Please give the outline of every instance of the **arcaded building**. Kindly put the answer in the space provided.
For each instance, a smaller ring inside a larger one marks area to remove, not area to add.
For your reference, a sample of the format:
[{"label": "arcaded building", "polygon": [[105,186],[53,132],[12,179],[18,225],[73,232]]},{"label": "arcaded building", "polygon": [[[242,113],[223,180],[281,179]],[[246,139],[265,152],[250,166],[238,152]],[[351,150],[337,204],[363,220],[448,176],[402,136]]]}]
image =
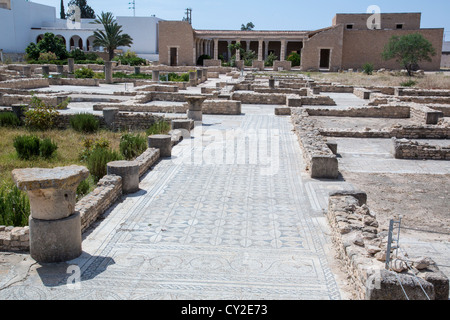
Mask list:
[{"label": "arcaded building", "polygon": [[392,36],[419,33],[431,42],[437,53],[430,62],[422,62],[419,67],[424,70],[440,70],[444,29],[440,28],[425,29],[421,27],[421,13],[386,13],[381,15],[376,24],[367,22],[372,20],[372,14],[337,14],[333,19],[331,27],[313,31],[239,31],[195,30],[187,21],[159,21],[159,60],[160,64],[176,66],[185,65],[196,65],[198,58],[202,55],[208,55],[214,60],[224,59],[228,60],[232,54],[228,49],[228,45],[240,42],[243,49],[254,51],[257,55],[257,61],[263,61],[270,53],[274,53],[283,62],[293,50],[301,54],[301,70],[325,70],[334,71],[360,68],[366,63],[372,63],[376,69],[384,68],[391,69],[397,69],[401,67],[394,61],[383,61],[381,55],[384,47]]}]

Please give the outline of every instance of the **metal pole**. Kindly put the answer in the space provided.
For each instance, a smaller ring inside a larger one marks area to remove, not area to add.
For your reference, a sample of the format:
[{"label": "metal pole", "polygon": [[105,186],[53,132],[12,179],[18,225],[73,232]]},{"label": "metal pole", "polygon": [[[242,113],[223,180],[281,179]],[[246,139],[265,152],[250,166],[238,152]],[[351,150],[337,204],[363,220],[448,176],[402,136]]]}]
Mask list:
[{"label": "metal pole", "polygon": [[388,235],[388,239],[386,255],[386,260],[385,269],[388,270],[391,268],[389,266],[390,262],[390,257],[391,245],[393,234],[393,232],[394,220],[390,220]]}]

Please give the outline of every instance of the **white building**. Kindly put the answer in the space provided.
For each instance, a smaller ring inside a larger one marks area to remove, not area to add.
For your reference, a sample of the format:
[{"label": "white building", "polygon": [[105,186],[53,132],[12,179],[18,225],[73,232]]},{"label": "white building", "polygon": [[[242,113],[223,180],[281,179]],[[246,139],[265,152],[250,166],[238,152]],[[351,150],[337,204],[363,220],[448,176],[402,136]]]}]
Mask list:
[{"label": "white building", "polygon": [[[5,53],[24,53],[27,46],[32,42],[37,43],[42,38],[45,33],[50,32],[63,39],[68,51],[74,48],[79,48],[85,51],[103,51],[103,48],[94,48],[93,43],[93,32],[98,29],[102,29],[102,26],[94,23],[94,19],[82,19],[80,24],[72,24],[70,21],[56,18],[56,8],[49,6],[38,4],[24,0],[0,0],[0,48]],[[154,17],[116,17],[117,23],[122,26],[123,33],[129,34],[133,40],[133,44],[129,47],[117,48],[124,51],[129,50],[136,52],[141,57],[153,61],[158,61],[158,23],[161,19]]]}]

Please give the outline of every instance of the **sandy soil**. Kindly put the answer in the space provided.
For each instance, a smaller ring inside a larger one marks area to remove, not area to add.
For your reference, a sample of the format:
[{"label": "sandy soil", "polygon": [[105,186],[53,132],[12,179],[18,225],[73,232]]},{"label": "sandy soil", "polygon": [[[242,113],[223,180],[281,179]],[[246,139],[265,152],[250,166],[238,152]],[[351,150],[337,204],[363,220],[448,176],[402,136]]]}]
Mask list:
[{"label": "sandy soil", "polygon": [[381,226],[389,226],[389,219],[398,219],[402,214],[402,233],[411,236],[416,237],[421,240],[432,241],[450,241],[450,198],[449,194],[450,186],[450,175],[393,174],[374,174],[352,173],[343,171],[342,174],[345,180],[351,183],[368,194],[368,204],[372,211],[377,213],[377,218]]}]

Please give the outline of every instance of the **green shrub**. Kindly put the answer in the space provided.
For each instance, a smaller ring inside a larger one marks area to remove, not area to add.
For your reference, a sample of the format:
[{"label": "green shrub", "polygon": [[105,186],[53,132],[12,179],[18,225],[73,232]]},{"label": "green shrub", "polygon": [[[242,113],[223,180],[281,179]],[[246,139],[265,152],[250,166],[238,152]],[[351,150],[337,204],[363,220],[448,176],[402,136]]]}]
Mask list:
[{"label": "green shrub", "polygon": [[286,60],[289,61],[291,61],[292,65],[293,66],[291,67],[300,66],[301,59],[300,54],[299,54],[296,52],[292,52],[287,58]]},{"label": "green shrub", "polygon": [[146,130],[147,137],[148,136],[158,134],[167,134],[171,129],[171,125],[167,121],[161,120],[152,124],[150,128]]},{"label": "green shrub", "polygon": [[24,122],[25,126],[31,129],[42,130],[46,130],[50,129],[54,127],[59,113],[52,107],[46,106],[42,101],[42,100],[34,96],[33,96],[30,103],[30,107],[24,114]]},{"label": "green shrub", "polygon": [[12,112],[1,112],[0,115],[0,127],[16,127],[20,125],[20,121],[18,117]]},{"label": "green shrub", "polygon": [[267,57],[265,61],[265,66],[269,67],[272,66],[273,66],[273,62],[279,58],[273,53],[270,53]]},{"label": "green shrub", "polygon": [[197,65],[202,66],[203,66],[204,60],[208,60],[212,58],[208,55],[204,54],[205,55],[202,55],[198,58],[197,63]]},{"label": "green shrub", "polygon": [[85,113],[81,113],[76,115],[75,115],[70,118],[70,124],[72,128],[76,131],[80,132],[91,133],[96,132],[99,128],[99,120],[92,114]]},{"label": "green shrub", "polygon": [[111,149],[107,148],[94,148],[90,154],[87,161],[87,166],[89,170],[95,181],[99,181],[101,178],[107,174],[107,163],[113,161],[122,160],[121,155],[117,152]]},{"label": "green shrub", "polygon": [[96,185],[92,176],[91,175],[86,179],[84,180],[78,185],[76,193],[76,201],[78,201],[82,198],[88,194],[94,189]]},{"label": "green shrub", "polygon": [[65,45],[62,39],[58,38],[54,33],[48,32],[44,34],[43,39],[36,44],[32,43],[29,44],[25,51],[27,55],[27,59],[38,60],[41,53],[46,53],[51,52],[55,54],[58,60],[63,60],[68,57],[68,53]]},{"label": "green shrub", "polygon": [[363,68],[363,72],[368,75],[372,75],[374,70],[374,68],[373,64],[369,63],[365,63],[362,68]]},{"label": "green shrub", "polygon": [[0,186],[0,225],[19,227],[28,226],[28,218],[30,214],[30,205],[28,197],[26,193],[21,191],[14,185],[8,185],[4,184]]},{"label": "green shrub", "polygon": [[147,149],[147,139],[143,136],[139,134],[125,134],[121,136],[120,143],[120,153],[126,160],[130,160],[134,159],[141,154]]},{"label": "green shrub", "polygon": [[410,80],[400,83],[400,86],[405,87],[411,87],[416,85],[417,83],[417,82],[413,80]]},{"label": "green shrub", "polygon": [[23,160],[28,160],[34,157],[40,156],[46,159],[50,159],[58,148],[57,144],[52,141],[51,139],[47,138],[41,140],[37,136],[33,135],[22,135],[14,138],[13,145],[17,153],[19,158]]},{"label": "green shrub", "polygon": [[76,78],[94,78],[95,74],[93,70],[89,68],[85,67],[82,67],[82,68],[75,70],[75,72],[74,73]]},{"label": "green shrub", "polygon": [[40,140],[37,136],[31,135],[25,135],[21,136],[14,137],[13,145],[17,153],[19,158],[23,160],[29,160],[30,158],[39,156],[40,152]]},{"label": "green shrub", "polygon": [[52,52],[41,52],[39,55],[39,61],[43,61],[47,62],[49,61],[58,60],[58,57]]},{"label": "green shrub", "polygon": [[95,140],[91,138],[84,138],[82,142],[83,148],[82,152],[81,152],[79,157],[80,161],[85,162],[87,162],[91,153],[93,149],[98,148],[109,148],[110,144],[108,140],[104,139],[105,138]]},{"label": "green shrub", "polygon": [[133,52],[129,50],[123,55],[120,55],[113,58],[113,61],[120,61],[122,65],[138,66],[143,65],[147,65],[147,60],[139,57]]},{"label": "green shrub", "polygon": [[[177,82],[189,82],[189,75],[190,74],[186,73],[180,75],[176,73],[172,72],[167,74],[167,79],[168,81]],[[163,75],[162,74],[160,79],[165,81],[166,80],[166,76]]]},{"label": "green shrub", "polygon": [[68,105],[71,101],[71,97],[67,97],[69,98],[66,98],[63,102],[58,105],[57,105],[56,109],[61,110],[62,110],[66,109]]},{"label": "green shrub", "polygon": [[54,154],[58,148],[57,144],[52,141],[52,140],[48,138],[44,138],[46,139],[41,140],[39,146],[39,152],[40,156],[46,159],[50,159]]}]

